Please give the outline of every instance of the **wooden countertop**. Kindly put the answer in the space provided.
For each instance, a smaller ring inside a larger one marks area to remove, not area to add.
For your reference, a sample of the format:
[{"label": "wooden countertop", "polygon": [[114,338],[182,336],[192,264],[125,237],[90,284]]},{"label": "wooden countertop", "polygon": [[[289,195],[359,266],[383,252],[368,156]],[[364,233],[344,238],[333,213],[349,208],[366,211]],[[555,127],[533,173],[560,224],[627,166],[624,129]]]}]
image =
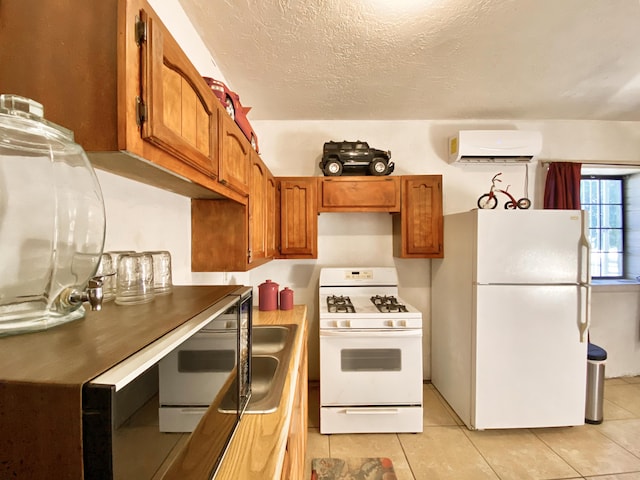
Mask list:
[{"label": "wooden countertop", "polygon": [[83,477],[82,438],[82,385],[186,322],[238,288],[238,286],[176,286],[171,294],[158,297],[148,304],[121,306],[108,302],[100,312],[87,312],[86,317],[47,330],[0,338],[0,450],[0,478],[26,478],[33,480],[53,478],[75,480]]},{"label": "wooden countertop", "polygon": [[244,414],[219,470],[214,480],[237,480],[241,479],[262,480],[271,480],[280,478],[282,470],[295,393],[295,386],[298,381],[298,373],[303,345],[308,341],[307,305],[296,305],[293,310],[285,311],[280,310],[265,312],[254,309],[254,325],[298,324],[294,348],[290,359],[289,374],[283,390],[283,397],[277,410],[269,414]]},{"label": "wooden countertop", "polygon": [[[175,286],[172,295],[159,297],[149,304],[124,306],[107,303],[101,312],[88,312],[85,318],[43,331],[0,338],[0,432],[0,478],[16,476],[33,480],[49,478],[72,479],[82,478],[82,454],[81,391],[82,385],[205,310],[239,286]],[[284,386],[283,397],[277,410],[269,414],[247,414],[243,416],[215,480],[261,479],[270,480],[281,477],[294,400],[302,349],[307,340],[307,310],[305,305],[299,305],[288,311],[261,312],[255,307],[253,320],[255,325],[299,324],[288,367],[289,375]]]},{"label": "wooden countertop", "polygon": [[236,285],[223,286],[174,286],[171,294],[156,297],[151,303],[123,306],[110,302],[105,303],[101,311],[88,311],[84,318],[41,331],[10,336],[0,338],[0,383],[19,382],[36,384],[42,383],[80,386],[99,375],[203,311],[239,287]]}]

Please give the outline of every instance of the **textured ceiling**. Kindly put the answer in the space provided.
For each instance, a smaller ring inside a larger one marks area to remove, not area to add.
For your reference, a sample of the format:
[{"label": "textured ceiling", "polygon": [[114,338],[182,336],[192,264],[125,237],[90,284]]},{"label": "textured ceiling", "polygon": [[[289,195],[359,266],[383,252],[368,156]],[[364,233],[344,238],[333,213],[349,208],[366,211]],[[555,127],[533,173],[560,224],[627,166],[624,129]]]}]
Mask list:
[{"label": "textured ceiling", "polygon": [[244,105],[253,107],[249,117],[256,120],[327,119],[523,119],[640,120],[640,0],[179,0],[233,90],[238,92]]}]

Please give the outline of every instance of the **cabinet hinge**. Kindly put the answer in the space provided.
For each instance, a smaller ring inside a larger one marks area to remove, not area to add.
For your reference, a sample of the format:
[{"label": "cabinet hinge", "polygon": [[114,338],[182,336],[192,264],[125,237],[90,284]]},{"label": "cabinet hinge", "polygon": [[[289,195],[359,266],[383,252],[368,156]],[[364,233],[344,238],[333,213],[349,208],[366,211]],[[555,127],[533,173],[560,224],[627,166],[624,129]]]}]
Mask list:
[{"label": "cabinet hinge", "polygon": [[146,106],[144,102],[140,96],[136,96],[136,122],[138,126],[142,126],[142,124],[146,121],[146,117],[147,111]]},{"label": "cabinet hinge", "polygon": [[135,40],[137,45],[139,46],[146,41],[147,37],[147,26],[146,22],[142,21],[139,16],[136,16],[135,31]]},{"label": "cabinet hinge", "polygon": [[247,255],[247,263],[249,263],[249,265],[252,261],[252,253],[251,249],[249,249]]}]

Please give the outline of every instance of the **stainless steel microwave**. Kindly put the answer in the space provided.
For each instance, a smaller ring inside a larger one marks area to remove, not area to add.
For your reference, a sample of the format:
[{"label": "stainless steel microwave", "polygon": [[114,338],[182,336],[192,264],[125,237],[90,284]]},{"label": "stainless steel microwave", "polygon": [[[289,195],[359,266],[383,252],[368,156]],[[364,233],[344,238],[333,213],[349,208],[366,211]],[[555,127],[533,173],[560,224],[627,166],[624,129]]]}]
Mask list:
[{"label": "stainless steel microwave", "polygon": [[201,421],[206,424],[209,455],[208,474],[211,479],[217,470],[251,395],[251,363],[252,291],[251,287],[239,287],[203,312],[191,322],[199,327],[178,342],[162,346],[162,339],[155,345],[156,361],[143,371],[130,367],[122,371],[115,370],[86,384],[83,389],[83,443],[85,479],[144,479],[159,478],[181,469],[180,461],[191,446],[191,433]]},{"label": "stainless steel microwave", "polygon": [[159,427],[161,432],[192,432],[212,403],[216,405],[222,415],[237,412],[242,413],[250,395],[251,350],[251,288],[240,294],[239,302],[228,308],[225,312],[213,319],[203,328],[160,361],[159,366]]}]

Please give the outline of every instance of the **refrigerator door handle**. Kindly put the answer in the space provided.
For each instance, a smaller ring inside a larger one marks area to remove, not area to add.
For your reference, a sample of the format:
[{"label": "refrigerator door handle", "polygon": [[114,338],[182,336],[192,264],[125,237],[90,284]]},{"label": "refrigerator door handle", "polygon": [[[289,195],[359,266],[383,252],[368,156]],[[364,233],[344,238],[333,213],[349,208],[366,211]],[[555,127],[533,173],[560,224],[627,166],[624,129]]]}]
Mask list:
[{"label": "refrigerator door handle", "polygon": [[579,272],[579,278],[578,280],[581,285],[590,284],[591,280],[590,265],[590,253],[591,247],[587,233],[587,218],[584,212],[582,212],[582,232],[580,239]]},{"label": "refrigerator door handle", "polygon": [[582,232],[580,240],[579,275],[579,287],[581,292],[584,288],[585,295],[584,302],[581,293],[579,301],[579,320],[580,342],[584,343],[588,338],[586,338],[590,324],[591,289],[590,256],[590,252],[591,246],[587,234],[588,225],[587,224],[588,218],[583,210],[582,215]]},{"label": "refrigerator door handle", "polygon": [[587,335],[590,325],[591,285],[582,283],[578,285],[580,292],[584,291],[584,300],[581,292],[579,298],[579,322],[580,342],[583,343],[588,339]]}]

